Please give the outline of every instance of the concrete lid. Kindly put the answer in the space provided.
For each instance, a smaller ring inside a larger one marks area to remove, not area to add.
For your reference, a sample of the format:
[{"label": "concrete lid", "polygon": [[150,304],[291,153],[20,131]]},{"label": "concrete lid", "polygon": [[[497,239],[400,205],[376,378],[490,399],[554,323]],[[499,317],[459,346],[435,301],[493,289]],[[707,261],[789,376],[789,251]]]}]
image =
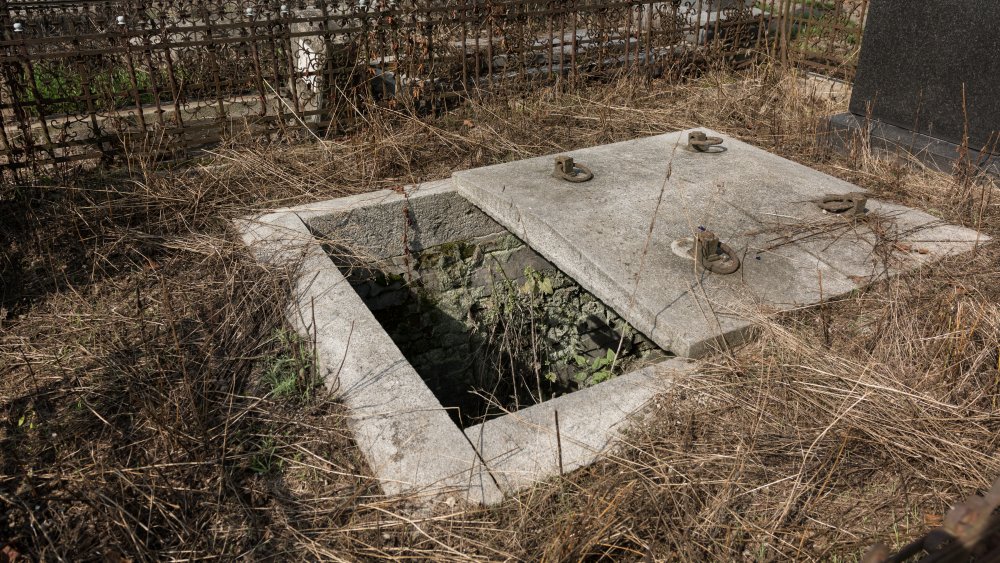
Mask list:
[{"label": "concrete lid", "polygon": [[[826,195],[861,191],[859,187],[704,128],[707,135],[723,138],[725,150],[710,155],[686,148],[689,130],[565,153],[594,172],[593,180],[577,184],[553,177],[554,158],[549,156],[454,173],[458,191],[595,295],[663,348],[682,356],[700,356],[722,342],[740,340],[756,315],[798,308],[852,291],[885,268],[873,250],[878,242],[868,223],[825,215],[813,201]],[[731,275],[710,274],[671,250],[671,245],[705,230],[712,230],[742,258],[742,269]],[[950,225],[928,253],[917,259],[892,265],[898,270],[917,266],[928,257],[969,249],[980,234]],[[910,224],[903,234],[913,236],[922,224],[941,226],[933,217],[894,205],[894,220]],[[869,206],[880,209],[886,205],[873,201]]]}]

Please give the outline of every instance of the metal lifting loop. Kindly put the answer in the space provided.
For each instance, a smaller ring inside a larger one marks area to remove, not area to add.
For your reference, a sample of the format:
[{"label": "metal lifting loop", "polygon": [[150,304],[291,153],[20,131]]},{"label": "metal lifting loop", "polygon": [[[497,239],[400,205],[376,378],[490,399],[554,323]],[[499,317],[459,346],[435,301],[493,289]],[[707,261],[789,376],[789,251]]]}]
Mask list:
[{"label": "metal lifting loop", "polygon": [[867,197],[865,194],[856,192],[845,194],[833,194],[825,196],[817,202],[817,206],[825,212],[846,216],[857,216],[864,215],[866,211]]},{"label": "metal lifting loop", "polygon": [[733,249],[728,245],[719,241],[718,237],[712,231],[705,231],[697,234],[695,241],[695,250],[697,264],[707,271],[722,275],[726,275],[734,273],[741,267],[741,261]]},{"label": "metal lifting loop", "polygon": [[[723,152],[720,150],[716,151],[711,149],[711,147],[720,145],[723,143],[723,139],[716,137],[710,137],[701,131],[691,131],[688,136],[688,141],[689,147],[699,152]],[[718,148],[724,150],[723,146]]]},{"label": "metal lifting loop", "polygon": [[563,155],[555,157],[555,168],[552,176],[574,183],[579,183],[588,181],[593,178],[593,173],[589,168],[579,163],[575,163],[572,157]]}]

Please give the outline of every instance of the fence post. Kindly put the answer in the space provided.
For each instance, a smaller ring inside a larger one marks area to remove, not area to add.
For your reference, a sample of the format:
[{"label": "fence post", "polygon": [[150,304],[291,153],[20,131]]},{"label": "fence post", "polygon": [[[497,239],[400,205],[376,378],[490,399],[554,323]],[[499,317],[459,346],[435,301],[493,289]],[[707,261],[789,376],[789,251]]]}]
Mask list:
[{"label": "fence post", "polygon": [[313,29],[323,15],[320,9],[313,7],[293,10],[293,20],[305,19],[309,21],[295,21],[290,24],[290,51],[292,55],[293,71],[290,77],[289,91],[298,96],[297,105],[303,113],[300,117],[305,124],[316,125],[322,122],[322,114],[325,107],[325,92],[329,87],[326,69],[329,56],[327,45],[322,30]]},{"label": "fence post", "polygon": [[793,0],[783,0],[781,22],[782,35],[781,38],[781,51],[782,55],[781,60],[783,64],[787,64],[790,59],[790,52],[792,28],[792,8]]}]

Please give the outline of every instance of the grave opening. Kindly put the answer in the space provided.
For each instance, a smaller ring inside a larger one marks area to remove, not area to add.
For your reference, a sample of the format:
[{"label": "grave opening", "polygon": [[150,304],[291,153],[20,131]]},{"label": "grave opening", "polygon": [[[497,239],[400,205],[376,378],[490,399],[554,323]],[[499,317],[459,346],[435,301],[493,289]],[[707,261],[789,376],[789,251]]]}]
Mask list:
[{"label": "grave opening", "polygon": [[431,246],[414,253],[373,261],[346,260],[344,251],[329,252],[342,272],[406,358],[459,426],[463,428],[560,396],[664,359],[668,355],[630,326],[624,320],[509,232],[495,234]]},{"label": "grave opening", "polygon": [[[759,321],[836,299],[886,276],[910,271],[949,255],[971,251],[991,239],[973,230],[943,223],[932,215],[857,193],[859,188],[710,130],[728,149],[712,156],[679,147],[691,130],[580,150],[556,158],[588,173],[586,183],[553,176],[553,155],[457,172],[448,180],[357,195],[281,210],[241,221],[242,236],[258,257],[294,273],[289,323],[315,343],[317,367],[347,408],[352,432],[388,494],[457,494],[486,505],[542,480],[591,463],[609,449],[656,395],[699,373],[699,364],[667,355],[651,343],[682,357],[694,358],[747,341]],[[669,174],[655,164],[670,154]]]}]

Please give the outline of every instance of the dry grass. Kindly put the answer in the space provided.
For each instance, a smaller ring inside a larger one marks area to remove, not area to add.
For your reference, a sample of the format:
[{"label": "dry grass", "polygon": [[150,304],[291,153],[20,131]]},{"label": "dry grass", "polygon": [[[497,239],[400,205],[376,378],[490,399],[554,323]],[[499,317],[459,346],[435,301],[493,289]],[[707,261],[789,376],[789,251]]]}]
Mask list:
[{"label": "dry grass", "polygon": [[441,116],[418,120],[381,109],[353,136],[305,145],[218,149],[213,164],[183,174],[157,175],[136,161],[130,179],[90,177],[68,184],[18,188],[18,198],[0,204],[3,259],[0,359],[0,537],[18,551],[39,558],[143,560],[200,558],[475,559],[855,560],[876,539],[899,545],[936,524],[947,505],[985,487],[1000,474],[1000,394],[1000,252],[991,247],[882,284],[822,308],[759,321],[760,339],[730,354],[717,357],[703,375],[662,397],[609,460],[519,495],[493,510],[460,510],[418,522],[405,520],[396,500],[382,498],[350,440],[339,404],[316,388],[309,355],[281,325],[287,275],[259,267],[236,242],[227,220],[257,210],[438,178],[460,169],[700,125],[719,130],[852,181],[883,197],[930,210],[943,218],[1000,236],[1000,215],[990,180],[907,167],[861,149],[849,158],[835,156],[814,140],[821,119],[846,105],[845,94],[770,66],[745,73],[711,72],[688,82],[625,80],[568,93],[548,90],[530,96],[474,102]]}]

